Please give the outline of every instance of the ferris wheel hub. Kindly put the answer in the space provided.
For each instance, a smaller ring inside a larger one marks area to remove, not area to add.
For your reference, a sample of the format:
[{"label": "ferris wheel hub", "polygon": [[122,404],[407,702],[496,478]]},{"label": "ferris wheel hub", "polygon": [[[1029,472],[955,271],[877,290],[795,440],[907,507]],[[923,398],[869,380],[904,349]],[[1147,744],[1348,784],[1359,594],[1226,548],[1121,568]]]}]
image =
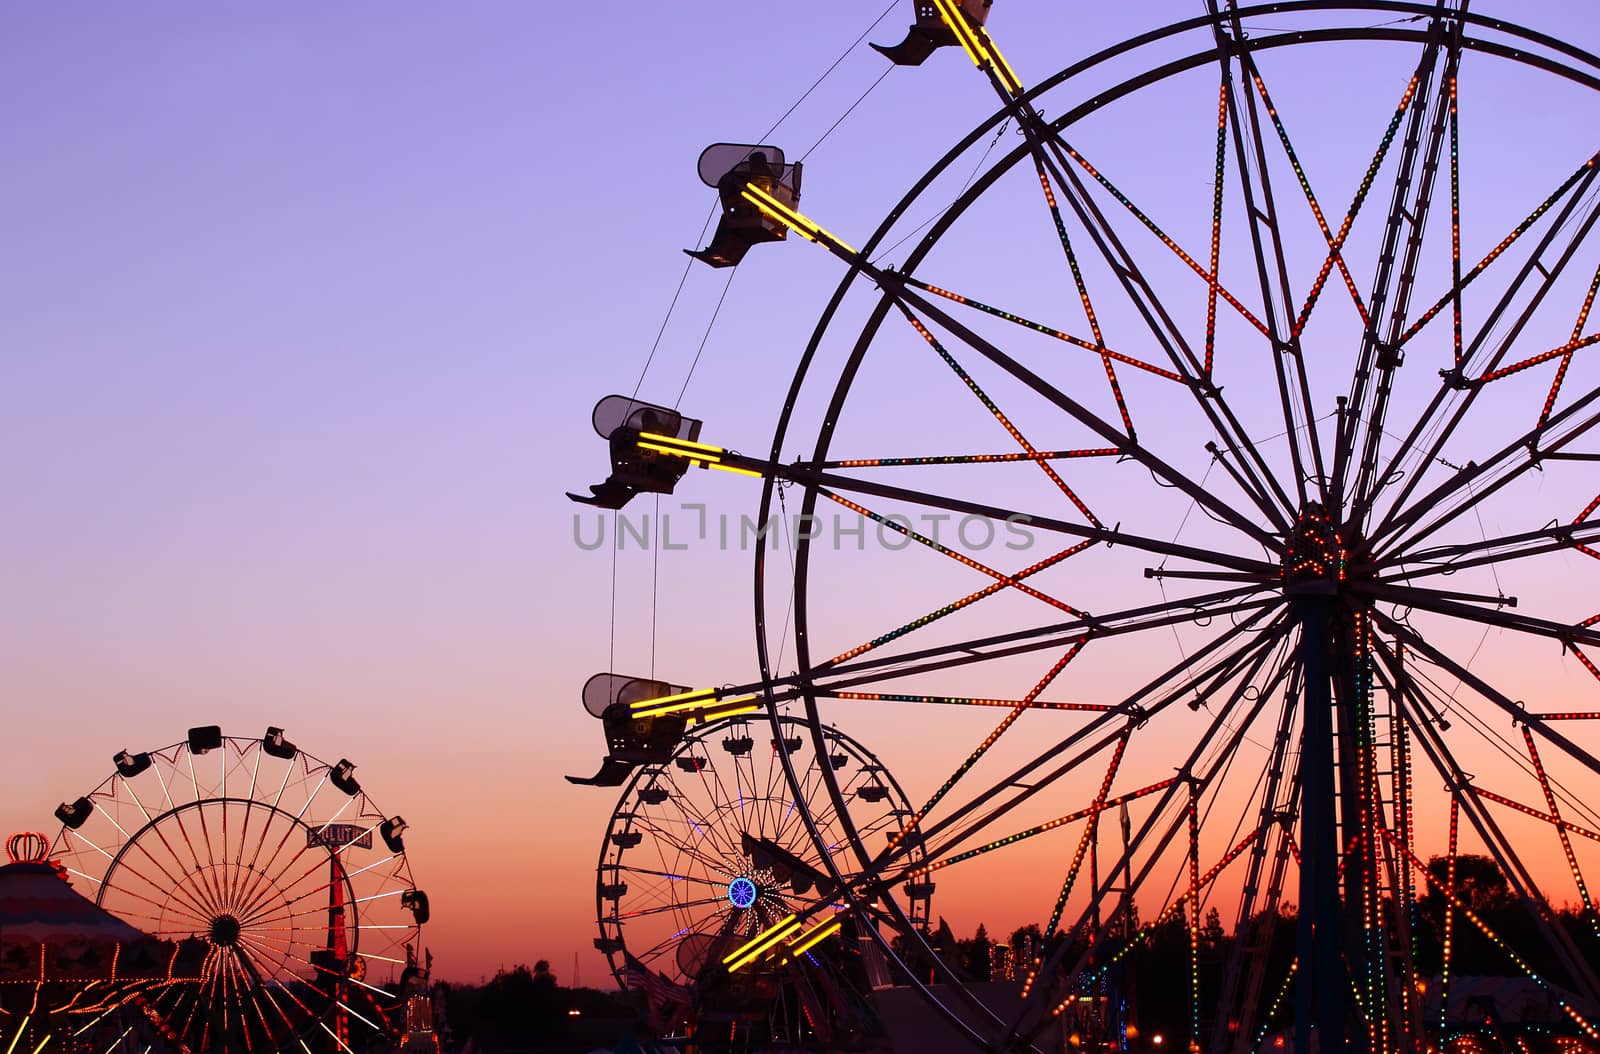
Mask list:
[{"label": "ferris wheel hub", "polygon": [[741,910],[750,908],[758,898],[760,891],[756,883],[749,878],[741,876],[730,882],[727,891],[727,898],[732,906]]},{"label": "ferris wheel hub", "polygon": [[242,930],[240,920],[233,915],[225,913],[217,916],[211,921],[209,937],[212,944],[221,947],[231,947],[237,944],[240,938]]}]

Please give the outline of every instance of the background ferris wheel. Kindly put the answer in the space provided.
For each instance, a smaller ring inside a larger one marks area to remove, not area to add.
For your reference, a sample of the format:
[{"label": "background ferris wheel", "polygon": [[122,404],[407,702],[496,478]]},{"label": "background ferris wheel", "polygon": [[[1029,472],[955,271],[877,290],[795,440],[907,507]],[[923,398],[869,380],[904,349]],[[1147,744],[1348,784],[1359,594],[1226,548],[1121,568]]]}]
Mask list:
[{"label": "background ferris wheel", "polygon": [[171,1038],[197,1050],[350,1050],[391,1036],[404,1020],[400,1012],[416,978],[421,927],[429,918],[428,897],[414,883],[405,849],[403,818],[383,812],[361,785],[348,758],[330,765],[301,750],[274,727],[258,738],[226,737],[218,726],[200,726],[176,743],[146,751],[118,751],[112,775],[88,793],[62,805],[52,855],[102,908],[158,939],[205,943],[205,964],[198,979],[168,984],[146,1002]]}]

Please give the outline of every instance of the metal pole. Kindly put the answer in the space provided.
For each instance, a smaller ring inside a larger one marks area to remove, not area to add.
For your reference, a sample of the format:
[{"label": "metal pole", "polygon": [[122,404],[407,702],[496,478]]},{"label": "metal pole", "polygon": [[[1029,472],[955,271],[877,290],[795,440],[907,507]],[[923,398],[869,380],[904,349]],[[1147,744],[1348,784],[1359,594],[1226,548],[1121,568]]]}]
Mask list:
[{"label": "metal pole", "polygon": [[1344,938],[1340,906],[1333,718],[1332,655],[1334,597],[1327,595],[1302,595],[1292,601],[1301,629],[1301,658],[1305,671],[1305,712],[1302,742],[1300,905],[1297,923],[1297,952],[1300,964],[1296,987],[1296,1053],[1343,1052],[1346,1048],[1344,1004],[1347,983],[1341,954]]}]

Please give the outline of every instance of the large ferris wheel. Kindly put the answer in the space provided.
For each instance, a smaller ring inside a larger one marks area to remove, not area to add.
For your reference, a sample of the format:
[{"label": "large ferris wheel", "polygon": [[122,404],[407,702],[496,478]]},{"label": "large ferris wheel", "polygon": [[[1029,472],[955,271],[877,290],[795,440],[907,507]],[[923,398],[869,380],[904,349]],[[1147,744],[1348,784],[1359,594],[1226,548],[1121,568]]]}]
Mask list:
[{"label": "large ferris wheel", "polygon": [[[1008,1005],[980,999],[961,970],[899,971],[959,1032],[986,1050],[1047,1048],[1079,1006],[1178,924],[1187,938],[1180,1028],[1192,1050],[1425,1050],[1463,1024],[1450,994],[1456,954],[1470,937],[1549,1004],[1552,1028],[1600,1041],[1600,924],[1587,879],[1600,859],[1600,762],[1591,751],[1600,666],[1598,560],[1600,337],[1590,314],[1600,282],[1600,142],[1593,141],[1600,57],[1456,2],[1293,2],[1227,7],[1135,37],[1031,82],[1012,69],[987,25],[988,5],[935,0],[890,59],[916,65],[942,46],[966,54],[999,103],[861,237],[802,207],[799,167],[770,144],[709,150],[701,168],[725,206],[704,262],[733,267],[755,246],[794,233],[836,258],[844,275],[803,349],[765,457],[705,442],[714,429],[668,408],[614,396],[595,417],[614,468],[589,501],[617,508],[638,492],[671,493],[692,466],[753,476],[760,523],[779,507],[861,518],[896,543],[894,557],[801,533],[790,561],[769,534],[754,563],[757,681],[633,700],[634,717],[713,719],[754,699],[775,727],[802,715],[819,750],[826,729],[914,725],[913,748],[893,763],[911,806],[888,840],[866,836],[862,802],[825,769],[805,826],[820,847],[823,812],[845,830],[851,852],[823,855],[844,911],[886,918],[884,954],[937,958],[902,891],[932,878],[1021,906],[1044,940]],[[1514,914],[1491,915],[1464,877],[1468,858],[1487,858],[1504,881]],[[1204,986],[1200,961],[1206,911],[1216,908],[1233,938]],[[1021,526],[1029,553],[994,544],[1002,528]],[[806,778],[793,754],[778,750],[791,788]],[[1128,1044],[1126,1008],[1101,1019]]]}]

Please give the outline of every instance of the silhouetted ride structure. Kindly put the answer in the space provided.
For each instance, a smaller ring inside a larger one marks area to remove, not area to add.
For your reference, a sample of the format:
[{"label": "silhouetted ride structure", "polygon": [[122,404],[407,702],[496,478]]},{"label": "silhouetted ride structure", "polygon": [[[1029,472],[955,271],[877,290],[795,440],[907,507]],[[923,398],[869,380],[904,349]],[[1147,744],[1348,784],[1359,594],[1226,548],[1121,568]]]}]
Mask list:
[{"label": "silhouetted ride structure", "polygon": [[[822,751],[809,752],[809,728],[796,717],[779,721],[781,745],[766,720],[749,721],[754,702],[720,704],[735,715],[705,718],[690,692],[673,713],[638,719],[637,758],[602,839],[597,875],[598,950],[605,954],[620,986],[642,988],[650,998],[653,1023],[662,1031],[693,1025],[701,1051],[756,1049],[771,1042],[858,1048],[882,1034],[867,1000],[871,987],[890,984],[889,964],[869,930],[895,921],[878,913],[838,915],[839,888],[823,857],[843,855],[851,841],[840,820],[828,820],[822,773],[826,770],[856,804],[854,836],[881,841],[900,829],[912,806],[880,761],[857,741],[834,729],[824,729]],[[672,695],[661,683],[601,673],[588,684],[635,700]],[[907,893],[914,924],[925,926],[932,882]],[[791,790],[778,756],[785,749],[802,781],[798,793]],[[821,818],[822,850],[806,831],[807,816]],[[607,720],[611,759],[628,752]]]},{"label": "silhouetted ride structure", "polygon": [[422,976],[417,963],[421,927],[430,914],[426,893],[415,886],[404,848],[404,818],[382,812],[361,785],[350,760],[327,764],[299,748],[276,726],[255,738],[227,736],[216,725],[191,728],[183,740],[154,750],[117,752],[113,773],[94,789],[56,809],[62,827],[49,854],[71,880],[82,883],[99,908],[159,939],[202,948],[201,969],[147,993],[140,1007],[172,1048],[211,1052],[257,1051],[348,1052],[396,1042],[404,1026],[406,1002]]},{"label": "silhouetted ride structure", "polygon": [[[936,163],[856,247],[798,208],[798,184],[773,183],[774,147],[711,148],[723,223],[701,260],[723,267],[788,229],[834,256],[845,273],[798,358],[766,456],[741,453],[669,426],[607,429],[616,487],[671,495],[692,466],[759,478],[756,516],[854,514],[909,551],[886,557],[800,531],[789,554],[769,531],[754,554],[756,680],[697,690],[642,682],[605,696],[612,753],[598,783],[630,781],[601,858],[601,917],[608,955],[626,948],[624,855],[660,833],[636,826],[666,773],[669,801],[719,747],[685,728],[758,708],[830,895],[795,902],[751,937],[757,954],[842,915],[942,1017],[951,1048],[1364,1051],[1595,1049],[1600,1042],[1600,921],[1587,879],[1600,857],[1600,761],[1591,751],[1600,640],[1592,561],[1599,558],[1600,333],[1590,315],[1599,284],[1600,155],[1585,123],[1542,124],[1549,111],[1594,113],[1600,57],[1450,0],[1228,4],[1091,54],[1032,84],[1014,72],[988,31],[988,5],[932,0],[888,58],[911,66],[954,44],[998,97],[999,108]],[[912,891],[937,878],[1032,904],[1042,943],[1002,1000],[938,953]],[[881,727],[886,712],[907,723],[906,803],[884,839],[883,806],[819,758],[840,728]],[[1182,984],[1137,991],[1138,963],[1179,931]],[[1046,550],[1020,560],[991,543],[1020,523]],[[1497,961],[1498,980],[1460,976],[1468,944]],[[1485,987],[1536,995],[1541,1011],[1497,1010]],[[1473,869],[1482,863],[1504,886],[1492,911]],[[956,537],[918,530],[919,516],[961,520]],[[670,906],[677,871],[662,865],[654,895]],[[707,897],[718,934],[738,911]],[[680,830],[665,844],[688,856],[700,845]]]}]

